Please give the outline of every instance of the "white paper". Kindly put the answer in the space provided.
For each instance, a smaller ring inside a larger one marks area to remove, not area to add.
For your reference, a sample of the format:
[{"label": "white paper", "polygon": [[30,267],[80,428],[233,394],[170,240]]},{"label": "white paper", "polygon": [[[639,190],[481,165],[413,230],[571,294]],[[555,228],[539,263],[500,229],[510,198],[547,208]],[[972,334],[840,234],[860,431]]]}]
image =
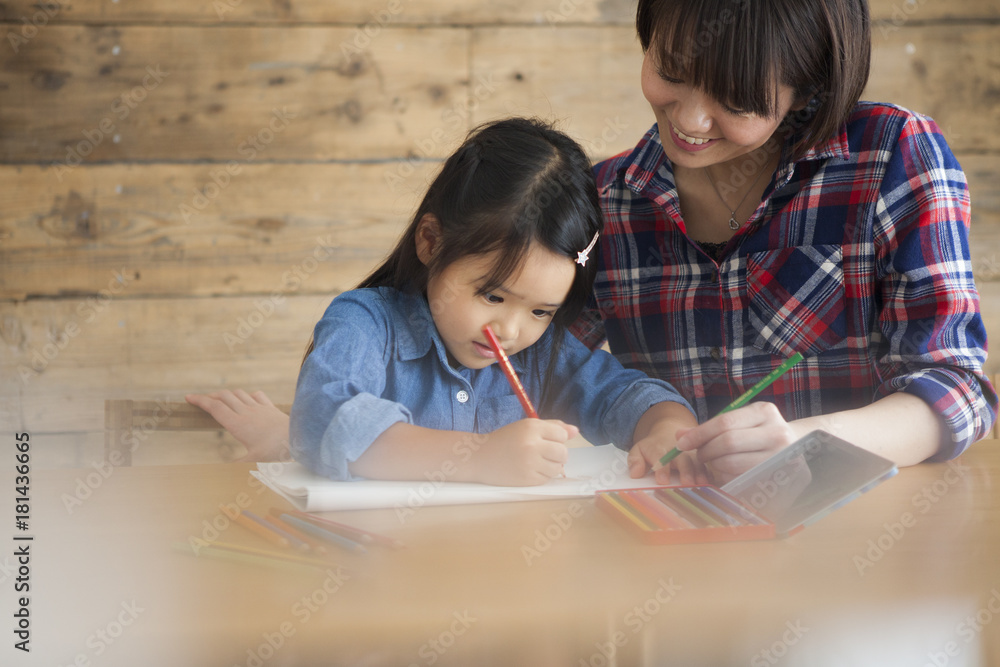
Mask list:
[{"label": "white paper", "polygon": [[586,497],[604,489],[635,488],[656,485],[651,475],[635,480],[628,476],[625,452],[611,445],[570,447],[565,477],[551,480],[543,485],[527,487],[505,487],[471,483],[461,483],[427,479],[423,481],[380,481],[368,480],[341,482],[333,481],[313,473],[297,462],[283,463],[261,463],[251,474],[303,511],[319,511],[414,507],[436,505],[490,503],[565,497]]}]

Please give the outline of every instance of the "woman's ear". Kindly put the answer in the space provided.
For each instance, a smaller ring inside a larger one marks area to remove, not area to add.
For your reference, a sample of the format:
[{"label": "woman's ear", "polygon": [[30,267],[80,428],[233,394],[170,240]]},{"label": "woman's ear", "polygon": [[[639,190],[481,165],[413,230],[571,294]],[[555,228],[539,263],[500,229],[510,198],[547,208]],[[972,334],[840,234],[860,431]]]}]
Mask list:
[{"label": "woman's ear", "polygon": [[430,213],[425,213],[418,223],[415,236],[416,252],[419,260],[427,267],[434,256],[440,248],[441,238],[441,229],[439,220]]}]

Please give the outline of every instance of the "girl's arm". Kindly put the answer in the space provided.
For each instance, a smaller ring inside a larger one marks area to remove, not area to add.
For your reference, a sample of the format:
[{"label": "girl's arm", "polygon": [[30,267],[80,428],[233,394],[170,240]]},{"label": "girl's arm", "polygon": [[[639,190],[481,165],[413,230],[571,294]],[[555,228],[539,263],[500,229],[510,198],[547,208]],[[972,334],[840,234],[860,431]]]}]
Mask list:
[{"label": "girl's arm", "polygon": [[523,419],[486,434],[436,430],[407,423],[396,423],[384,431],[348,468],[352,474],[372,479],[395,480],[426,480],[434,482],[473,482],[505,486],[524,486],[541,484],[561,474],[568,455],[565,443],[579,433],[577,428],[557,420]]}]

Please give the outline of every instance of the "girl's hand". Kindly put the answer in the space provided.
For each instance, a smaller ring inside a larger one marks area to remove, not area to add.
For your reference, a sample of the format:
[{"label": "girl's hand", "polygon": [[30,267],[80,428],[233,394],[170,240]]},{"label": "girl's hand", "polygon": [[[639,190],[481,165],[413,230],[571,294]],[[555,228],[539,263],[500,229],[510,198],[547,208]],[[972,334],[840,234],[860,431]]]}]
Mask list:
[{"label": "girl's hand", "polygon": [[[698,461],[696,453],[682,453],[664,466],[660,466],[659,461],[661,457],[673,448],[677,438],[667,438],[651,435],[635,443],[629,452],[627,460],[630,477],[635,478],[643,477],[651,468],[654,472],[654,477],[656,484],[666,485],[671,483],[671,471],[677,470],[679,484],[710,484],[708,472],[705,466]],[[675,431],[676,437],[690,429],[680,428]]]},{"label": "girl's hand", "polygon": [[505,486],[521,486],[538,485],[564,473],[564,465],[568,458],[568,450],[565,443],[579,433],[578,428],[555,419],[545,420],[530,418],[509,424],[489,434],[481,446],[470,459],[476,480],[486,484]]},{"label": "girl's hand", "polygon": [[240,388],[234,391],[226,390],[209,394],[192,394],[185,397],[187,402],[208,412],[247,449],[247,454],[240,460],[253,462],[274,461],[287,461],[291,459],[289,452],[289,416],[278,409],[264,392],[259,391],[249,394]]},{"label": "girl's hand", "polygon": [[678,432],[677,448],[695,455],[699,463],[707,467],[711,471],[716,484],[723,484],[762,462],[778,451],[795,442],[800,436],[794,426],[785,420],[773,404],[761,401],[717,416],[695,427]]}]

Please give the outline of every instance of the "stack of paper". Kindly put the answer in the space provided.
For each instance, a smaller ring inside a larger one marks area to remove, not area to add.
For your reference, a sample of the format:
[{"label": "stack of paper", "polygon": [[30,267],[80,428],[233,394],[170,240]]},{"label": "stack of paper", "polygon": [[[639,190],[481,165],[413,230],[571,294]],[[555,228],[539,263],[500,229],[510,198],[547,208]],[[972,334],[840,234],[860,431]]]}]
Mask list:
[{"label": "stack of paper", "polygon": [[586,497],[604,489],[636,488],[655,485],[652,476],[632,480],[628,475],[625,452],[611,445],[570,447],[565,478],[553,479],[543,485],[527,487],[503,487],[472,483],[448,482],[443,473],[429,474],[424,481],[332,481],[309,471],[299,463],[261,463],[251,474],[304,512],[380,508],[412,508],[435,505],[489,503],[564,497]]}]

